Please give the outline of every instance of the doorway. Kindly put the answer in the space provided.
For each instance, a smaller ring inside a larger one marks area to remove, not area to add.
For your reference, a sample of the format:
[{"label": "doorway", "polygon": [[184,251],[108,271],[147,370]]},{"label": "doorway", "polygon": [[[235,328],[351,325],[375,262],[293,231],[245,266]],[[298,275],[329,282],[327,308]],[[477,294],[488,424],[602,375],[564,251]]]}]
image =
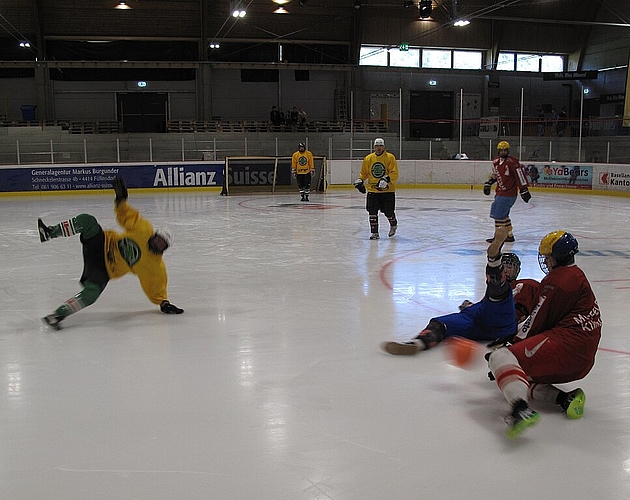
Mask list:
[{"label": "doorway", "polygon": [[168,116],[168,93],[157,93],[131,92],[129,93],[117,93],[117,107],[118,121],[121,125],[122,131],[126,133],[155,132],[160,133],[165,133]]},{"label": "doorway", "polygon": [[453,92],[427,91],[411,91],[410,96],[410,134],[411,138],[422,138],[429,139],[433,138],[452,139],[453,107]]}]

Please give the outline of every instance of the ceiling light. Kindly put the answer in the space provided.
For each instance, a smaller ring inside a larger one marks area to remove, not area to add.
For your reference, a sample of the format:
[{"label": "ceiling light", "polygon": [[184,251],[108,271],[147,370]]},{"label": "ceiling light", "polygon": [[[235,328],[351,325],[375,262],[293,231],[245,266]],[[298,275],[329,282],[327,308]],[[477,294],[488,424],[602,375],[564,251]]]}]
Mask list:
[{"label": "ceiling light", "polygon": [[31,46],[29,42],[27,41],[21,41],[19,44],[20,47],[23,48],[30,48]]},{"label": "ceiling light", "polygon": [[290,3],[291,0],[272,0],[272,2],[277,4],[280,5],[284,5]]},{"label": "ceiling light", "polygon": [[241,9],[235,9],[234,11],[233,9],[232,16],[235,18],[241,18],[245,17],[246,13],[246,11]]},{"label": "ceiling light", "polygon": [[131,7],[125,3],[126,2],[121,0],[118,5],[115,6],[115,9],[126,10],[131,9]]},{"label": "ceiling light", "polygon": [[361,1],[359,0],[355,0],[354,3],[354,9],[359,10],[361,7]]},{"label": "ceiling light", "polygon": [[425,19],[430,17],[432,12],[432,0],[420,0],[419,4],[418,5],[420,12],[420,18]]},{"label": "ceiling light", "polygon": [[455,21],[453,25],[457,27],[461,27],[466,26],[470,24],[470,21],[466,19],[461,19],[456,21]]},{"label": "ceiling light", "polygon": [[274,12],[274,14],[287,14],[289,13],[284,7],[280,6]]}]

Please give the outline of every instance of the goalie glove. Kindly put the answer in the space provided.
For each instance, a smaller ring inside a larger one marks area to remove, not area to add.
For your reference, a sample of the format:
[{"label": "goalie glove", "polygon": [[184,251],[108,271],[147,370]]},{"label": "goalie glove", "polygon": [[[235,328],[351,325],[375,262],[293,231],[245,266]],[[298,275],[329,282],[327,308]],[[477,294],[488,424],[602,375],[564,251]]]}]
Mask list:
[{"label": "goalie glove", "polygon": [[171,304],[167,299],[160,304],[160,308],[163,313],[168,314],[181,314],[185,311],[183,309],[179,308],[173,304]]},{"label": "goalie glove", "polygon": [[364,194],[366,193],[366,189],[363,180],[359,178],[354,182],[354,186],[360,193]]},{"label": "goalie glove", "polygon": [[128,198],[128,192],[126,184],[123,178],[117,175],[112,182],[112,185],[116,196],[115,201],[117,205]]},{"label": "goalie glove", "polygon": [[491,193],[491,187],[496,181],[497,180],[491,177],[484,183],[483,190],[484,195],[490,195]]},{"label": "goalie glove", "polygon": [[386,177],[381,178],[377,184],[377,189],[382,190],[386,190],[388,187],[390,181],[390,177],[388,176],[384,176]]},{"label": "goalie glove", "polygon": [[524,202],[527,203],[528,203],[531,198],[531,195],[527,187],[520,189],[520,195]]}]

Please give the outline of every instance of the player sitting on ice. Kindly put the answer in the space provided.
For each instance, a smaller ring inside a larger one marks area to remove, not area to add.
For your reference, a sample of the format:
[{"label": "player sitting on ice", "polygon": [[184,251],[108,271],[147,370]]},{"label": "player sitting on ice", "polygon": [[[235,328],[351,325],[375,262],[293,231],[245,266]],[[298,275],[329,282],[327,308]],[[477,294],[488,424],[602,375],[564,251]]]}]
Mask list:
[{"label": "player sitting on ice", "polygon": [[583,271],[576,265],[574,256],[578,251],[578,242],[570,233],[561,230],[548,233],[541,241],[539,247],[539,264],[546,275],[540,283],[532,312],[520,325],[513,341],[496,349],[486,356],[491,373],[503,395],[511,406],[511,414],[505,419],[509,426],[508,436],[513,439],[539,420],[539,413],[529,407],[529,400],[542,401],[560,406],[570,420],[583,417],[585,401],[584,391],[578,388],[566,393],[551,384],[562,384],[581,379],[587,375],[594,365],[601,334],[602,321],[598,304],[590,284]]},{"label": "player sitting on ice", "polygon": [[92,215],[82,214],[52,226],[47,226],[38,218],[38,227],[41,243],[62,236],[67,237],[79,234],[83,249],[84,268],[80,280],[83,290],[62,304],[51,314],[44,317],[43,321],[53,329],[59,330],[61,321],[70,315],[94,303],[103,291],[110,279],[116,279],[130,272],[138,276],[142,289],[151,302],[160,306],[162,312],[168,314],[180,314],[184,311],[169,302],[166,289],[167,285],[167,271],[161,255],[170,245],[169,238],[166,233],[154,230],[150,222],[141,217],[138,211],[127,203],[128,193],[126,185],[122,178],[116,177],[113,182],[115,194],[115,211],[118,223],[126,230],[123,234],[108,230],[104,231]]},{"label": "player sitting on ice", "polygon": [[511,253],[501,254],[501,249],[507,236],[507,231],[503,228],[496,228],[494,241],[489,246],[487,252],[486,279],[486,293],[483,299],[475,304],[465,301],[460,307],[460,312],[432,318],[426,327],[414,339],[402,343],[390,341],[381,344],[382,350],[395,355],[412,355],[435,346],[447,337],[456,336],[474,340],[492,340],[508,338],[514,335],[517,327],[516,315],[522,316],[530,313],[533,296],[538,284],[535,280],[517,280],[520,269],[520,261],[517,255]]}]

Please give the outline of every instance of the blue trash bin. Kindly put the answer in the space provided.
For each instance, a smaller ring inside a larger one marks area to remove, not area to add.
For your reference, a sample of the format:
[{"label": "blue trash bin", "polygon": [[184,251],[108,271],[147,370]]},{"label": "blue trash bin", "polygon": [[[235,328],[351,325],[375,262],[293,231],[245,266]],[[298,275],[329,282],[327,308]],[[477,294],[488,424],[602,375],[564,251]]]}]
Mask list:
[{"label": "blue trash bin", "polygon": [[37,119],[36,114],[37,116],[37,106],[35,105],[22,105],[21,108],[22,115],[23,119],[23,121],[36,121]]}]

